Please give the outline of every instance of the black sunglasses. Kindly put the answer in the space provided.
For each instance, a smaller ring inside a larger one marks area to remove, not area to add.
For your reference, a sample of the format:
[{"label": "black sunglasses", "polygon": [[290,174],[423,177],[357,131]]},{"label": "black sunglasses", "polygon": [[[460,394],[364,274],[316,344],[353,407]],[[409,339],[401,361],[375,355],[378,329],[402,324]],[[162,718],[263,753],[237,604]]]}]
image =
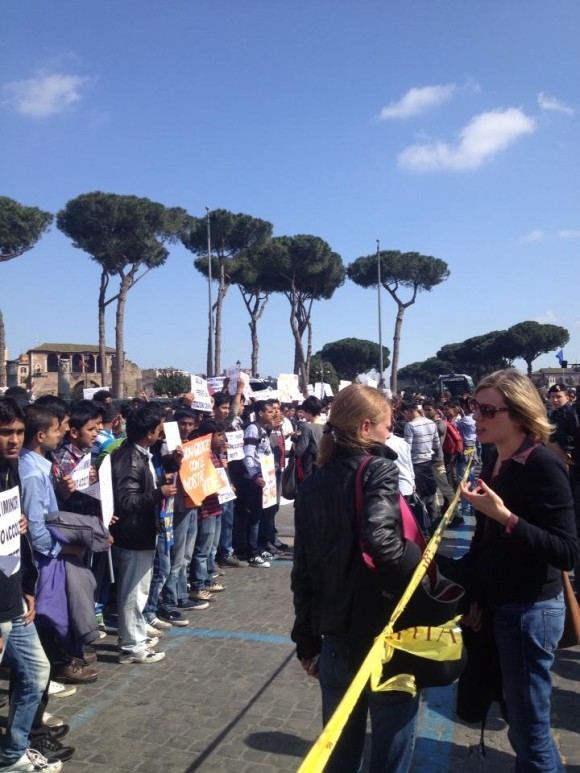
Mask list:
[{"label": "black sunglasses", "polygon": [[487,404],[482,404],[478,403],[476,399],[471,399],[469,402],[470,409],[474,414],[477,410],[483,418],[488,419],[493,419],[498,412],[502,412],[509,411],[509,407],[497,407]]}]

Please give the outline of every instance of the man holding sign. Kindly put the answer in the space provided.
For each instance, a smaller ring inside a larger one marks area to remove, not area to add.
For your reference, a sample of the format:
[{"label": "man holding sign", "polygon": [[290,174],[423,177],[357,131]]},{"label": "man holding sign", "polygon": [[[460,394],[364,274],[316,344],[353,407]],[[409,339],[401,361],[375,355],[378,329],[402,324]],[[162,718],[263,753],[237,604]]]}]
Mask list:
[{"label": "man holding sign", "polygon": [[19,523],[21,515],[18,467],[18,457],[24,441],[24,415],[15,401],[9,398],[0,398],[0,530],[2,534],[0,541],[0,661],[11,668],[11,703],[6,734],[3,738],[0,770],[43,770],[47,773],[59,771],[63,767],[60,760],[50,762],[38,752],[29,748],[32,725],[49,678],[50,667],[33,624],[35,613],[34,587],[37,575],[32,559],[30,544],[25,536],[21,536]]}]

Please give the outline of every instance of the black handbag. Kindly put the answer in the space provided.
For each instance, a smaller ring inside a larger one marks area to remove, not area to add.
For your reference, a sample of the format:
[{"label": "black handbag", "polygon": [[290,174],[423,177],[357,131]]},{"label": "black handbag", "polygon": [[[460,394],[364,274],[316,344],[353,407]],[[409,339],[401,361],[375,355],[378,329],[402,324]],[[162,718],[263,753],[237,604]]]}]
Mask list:
[{"label": "black handbag", "polygon": [[291,452],[281,476],[281,492],[283,497],[288,500],[294,500],[296,497],[298,489],[298,475],[295,456],[293,452]]}]

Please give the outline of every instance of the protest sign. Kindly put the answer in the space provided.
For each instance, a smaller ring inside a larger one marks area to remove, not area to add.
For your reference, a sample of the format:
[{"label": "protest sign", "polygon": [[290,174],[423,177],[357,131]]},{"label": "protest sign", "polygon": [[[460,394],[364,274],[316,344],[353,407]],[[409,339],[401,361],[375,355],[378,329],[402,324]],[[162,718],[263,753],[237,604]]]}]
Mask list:
[{"label": "protest sign", "polygon": [[173,452],[177,447],[181,445],[181,439],[177,422],[173,421],[168,422],[164,422],[164,432],[168,450],[169,452]]},{"label": "protest sign", "polygon": [[209,377],[207,380],[207,384],[210,389],[212,393],[214,393],[222,391],[224,384],[224,377]]},{"label": "protest sign", "polygon": [[213,410],[206,380],[197,376],[191,376],[191,391],[193,395],[192,409],[197,410],[211,412]]},{"label": "protest sign", "polygon": [[77,491],[83,491],[89,488],[89,480],[91,464],[91,454],[87,453],[78,463],[71,474],[71,477],[75,484]]},{"label": "protest sign", "polygon": [[262,490],[262,507],[265,509],[277,504],[277,491],[274,458],[273,454],[269,454],[260,458],[262,477],[265,482],[264,488]]},{"label": "protest sign", "polygon": [[339,385],[339,392],[341,391],[348,386],[349,386],[353,383],[350,381],[344,380],[340,380]]},{"label": "protest sign", "polygon": [[218,499],[220,504],[223,504],[236,498],[236,495],[229,482],[225,469],[219,467],[215,469],[220,479],[221,486],[217,493],[218,493]]},{"label": "protest sign", "polygon": [[102,390],[102,387],[95,387],[91,388],[84,388],[83,391],[83,399],[86,400],[93,400],[94,396],[97,392]]},{"label": "protest sign", "polygon": [[277,381],[279,398],[282,403],[291,403],[297,401],[302,402],[303,397],[299,389],[298,375],[294,374],[280,374]]},{"label": "protest sign", "polygon": [[325,383],[317,382],[314,386],[314,392],[315,396],[322,400],[326,397],[333,397],[333,392],[329,384]]},{"label": "protest sign", "polygon": [[114,502],[112,476],[111,455],[106,454],[99,469],[99,482],[101,506],[101,511],[104,525],[108,529],[112,518],[114,514]]},{"label": "protest sign", "polygon": [[237,365],[227,368],[226,369],[226,376],[229,380],[228,388],[230,395],[234,395],[236,393],[238,380],[240,377],[240,367]]},{"label": "protest sign", "polygon": [[184,488],[196,507],[200,505],[205,497],[218,491],[220,487],[220,481],[210,457],[210,450],[212,435],[209,434],[183,444],[184,455],[179,474]]},{"label": "protest sign", "polygon": [[7,577],[16,573],[20,566],[20,531],[19,522],[21,514],[20,495],[18,485],[0,494],[0,569]]},{"label": "protest sign", "polygon": [[[175,496],[171,496],[164,500],[161,508],[160,515],[161,527],[165,536],[165,548],[167,555],[170,555],[171,548],[174,544],[174,532],[173,528]],[[176,475],[173,475],[173,481],[175,484]]]},{"label": "protest sign", "polygon": [[244,434],[242,430],[239,431],[227,432],[225,434],[227,442],[227,461],[229,462],[237,460],[242,460],[244,457],[243,447],[244,443]]}]

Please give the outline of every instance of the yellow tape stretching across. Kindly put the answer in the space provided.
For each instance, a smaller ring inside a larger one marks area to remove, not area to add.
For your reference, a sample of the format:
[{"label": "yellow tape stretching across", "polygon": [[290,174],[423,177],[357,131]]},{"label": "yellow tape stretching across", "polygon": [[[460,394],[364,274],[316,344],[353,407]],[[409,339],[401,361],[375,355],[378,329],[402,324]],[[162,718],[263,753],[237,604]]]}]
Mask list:
[{"label": "yellow tape stretching across", "polygon": [[[459,617],[439,627],[417,627],[393,633],[394,625],[407,606],[411,597],[423,578],[440,545],[443,534],[451,519],[460,497],[459,486],[453,499],[427,546],[420,562],[393,612],[387,625],[375,640],[370,650],[340,703],[300,767],[297,773],[318,773],[323,770],[358,699],[369,680],[372,691],[387,691],[392,690],[405,691],[414,697],[417,692],[414,677],[409,674],[399,674],[381,683],[383,665],[391,659],[396,649],[434,660],[442,661],[458,659],[461,654],[461,634],[458,624]],[[475,449],[468,449],[465,454],[468,458],[468,463],[461,482],[468,481]]]}]

